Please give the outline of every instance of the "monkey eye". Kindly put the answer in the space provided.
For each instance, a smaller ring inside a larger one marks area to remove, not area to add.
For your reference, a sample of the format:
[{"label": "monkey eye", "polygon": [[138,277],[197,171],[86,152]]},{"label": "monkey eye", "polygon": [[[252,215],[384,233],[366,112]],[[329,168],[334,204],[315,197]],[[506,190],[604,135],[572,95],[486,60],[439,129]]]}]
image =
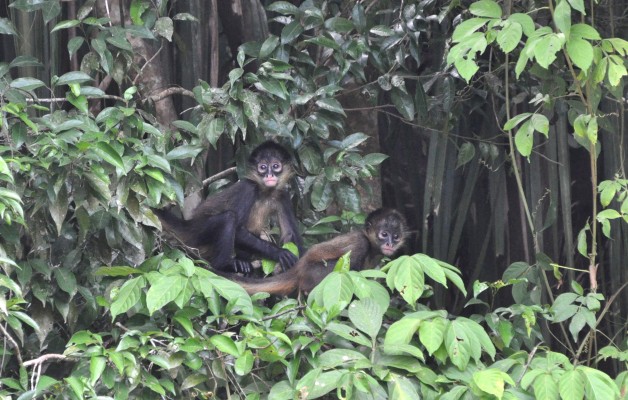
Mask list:
[{"label": "monkey eye", "polygon": [[394,240],[398,240],[399,239],[399,235],[397,234],[396,233],[393,237]]},{"label": "monkey eye", "polygon": [[268,167],[266,164],[258,164],[258,172],[262,173],[266,171]]},{"label": "monkey eye", "polygon": [[387,238],[388,236],[388,232],[384,231],[380,233],[380,237],[383,238]]},{"label": "monkey eye", "polygon": [[277,171],[275,172],[281,171],[282,167],[282,165],[278,163],[276,163],[272,165],[272,166],[273,171]]}]

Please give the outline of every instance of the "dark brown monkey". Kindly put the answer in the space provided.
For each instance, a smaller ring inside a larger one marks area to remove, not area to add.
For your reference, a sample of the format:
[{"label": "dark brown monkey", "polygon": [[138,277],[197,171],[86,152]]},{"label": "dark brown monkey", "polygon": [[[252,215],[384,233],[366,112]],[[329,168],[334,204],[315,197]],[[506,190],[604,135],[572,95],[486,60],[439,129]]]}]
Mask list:
[{"label": "dark brown monkey", "polygon": [[252,268],[250,257],[256,255],[278,261],[284,271],[296,263],[297,257],[290,252],[260,238],[260,234],[272,216],[276,216],[281,230],[281,243],[294,242],[302,253],[303,245],[287,189],[289,180],[294,174],[289,153],[280,145],[271,141],[266,141],[255,148],[249,157],[247,165],[248,169],[246,178],[215,194],[210,196],[194,210],[192,217],[188,220],[182,220],[166,210],[153,210],[162,223],[162,228],[171,233],[186,245],[198,249],[200,255],[210,262],[211,266],[217,270],[249,273]]},{"label": "dark brown monkey", "polygon": [[238,283],[250,294],[265,292],[276,295],[292,295],[302,291],[306,295],[328,275],[332,272],[338,259],[345,254],[350,251],[350,269],[355,270],[373,268],[382,256],[392,256],[404,243],[406,232],[406,223],[404,218],[397,210],[382,208],[369,213],[362,229],[350,232],[313,246],[302,256],[293,268],[286,272],[265,279],[246,278],[233,275],[225,275],[230,279]]}]

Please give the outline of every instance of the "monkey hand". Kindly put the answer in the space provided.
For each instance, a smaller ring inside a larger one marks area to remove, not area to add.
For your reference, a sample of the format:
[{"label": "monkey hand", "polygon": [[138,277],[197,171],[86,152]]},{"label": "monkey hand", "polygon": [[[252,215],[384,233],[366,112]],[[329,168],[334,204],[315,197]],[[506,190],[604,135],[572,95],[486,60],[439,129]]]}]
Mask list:
[{"label": "monkey hand", "polygon": [[279,254],[279,258],[278,260],[281,266],[282,270],[284,272],[291,268],[298,260],[298,257],[288,250],[284,249],[282,249]]},{"label": "monkey hand", "polygon": [[252,271],[253,267],[251,263],[250,262],[241,260],[235,259],[233,263],[233,268],[234,272],[239,273],[241,273],[245,275],[249,275]]}]

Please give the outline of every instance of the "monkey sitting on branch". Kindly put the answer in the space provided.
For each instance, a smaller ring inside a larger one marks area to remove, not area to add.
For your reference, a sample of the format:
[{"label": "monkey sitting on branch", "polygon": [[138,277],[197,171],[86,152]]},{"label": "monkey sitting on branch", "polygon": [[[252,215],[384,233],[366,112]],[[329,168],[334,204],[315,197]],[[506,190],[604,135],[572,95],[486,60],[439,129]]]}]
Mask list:
[{"label": "monkey sitting on branch", "polygon": [[218,193],[211,195],[194,210],[191,219],[183,220],[166,210],[153,210],[161,221],[162,229],[172,234],[186,246],[197,249],[200,256],[209,261],[211,267],[219,271],[228,271],[248,274],[252,271],[251,256],[256,255],[279,262],[284,272],[294,265],[298,258],[289,251],[259,237],[271,217],[276,216],[281,233],[281,243],[294,242],[301,253],[304,249],[287,188],[294,173],[291,156],[285,148],[272,141],[266,141],[255,148],[248,159],[246,177]]},{"label": "monkey sitting on branch", "polygon": [[327,241],[312,246],[299,260],[294,267],[286,272],[264,279],[248,278],[230,274],[220,274],[240,284],[250,294],[265,292],[275,295],[295,295],[300,292],[306,295],[328,275],[333,271],[336,263],[344,254],[350,252],[350,269],[355,270],[361,270],[375,267],[382,256],[393,256],[403,244],[406,236],[406,222],[402,214],[393,209],[381,208],[370,213],[367,217],[363,228],[336,237]]}]

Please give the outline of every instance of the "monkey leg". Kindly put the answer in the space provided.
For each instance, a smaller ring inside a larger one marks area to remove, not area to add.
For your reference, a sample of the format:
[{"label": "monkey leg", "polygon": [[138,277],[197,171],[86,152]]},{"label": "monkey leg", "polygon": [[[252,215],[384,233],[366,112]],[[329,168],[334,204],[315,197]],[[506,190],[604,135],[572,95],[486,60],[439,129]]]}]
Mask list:
[{"label": "monkey leg", "polygon": [[219,214],[207,217],[203,220],[203,225],[196,239],[198,245],[210,245],[213,251],[210,261],[211,266],[217,270],[239,272],[246,274],[250,273],[252,269],[251,262],[234,259],[235,245],[235,239],[237,227],[237,221],[236,214],[232,211],[226,211]]},{"label": "monkey leg", "polygon": [[242,249],[261,255],[265,258],[271,259],[279,262],[283,271],[286,271],[294,265],[298,260],[298,258],[288,250],[280,248],[275,245],[256,236],[243,227],[237,229],[235,236],[235,244],[238,249]]}]

